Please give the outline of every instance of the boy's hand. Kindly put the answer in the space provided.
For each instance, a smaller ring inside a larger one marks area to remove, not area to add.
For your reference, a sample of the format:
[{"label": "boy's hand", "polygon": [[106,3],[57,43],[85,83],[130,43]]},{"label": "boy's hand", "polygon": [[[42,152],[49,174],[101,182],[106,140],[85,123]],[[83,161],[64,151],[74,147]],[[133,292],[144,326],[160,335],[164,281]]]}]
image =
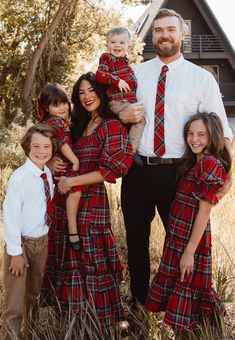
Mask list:
[{"label": "boy's hand", "polygon": [[118,88],[119,88],[121,92],[127,92],[131,91],[131,90],[128,84],[122,79],[120,79],[118,84]]},{"label": "boy's hand", "polygon": [[72,168],[73,171],[78,171],[79,169],[79,161],[78,159],[76,163],[73,163]]},{"label": "boy's hand", "polygon": [[16,276],[20,276],[24,274],[24,268],[28,268],[29,266],[28,262],[23,258],[22,254],[14,256],[12,256],[12,257],[9,269],[12,273],[12,274]]}]

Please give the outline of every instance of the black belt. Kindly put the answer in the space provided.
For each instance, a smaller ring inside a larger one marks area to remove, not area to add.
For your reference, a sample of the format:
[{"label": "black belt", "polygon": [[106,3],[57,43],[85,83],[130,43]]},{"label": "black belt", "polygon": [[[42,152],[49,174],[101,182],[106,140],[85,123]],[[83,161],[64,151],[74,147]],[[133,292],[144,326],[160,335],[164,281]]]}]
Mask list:
[{"label": "black belt", "polygon": [[161,165],[172,164],[176,163],[178,159],[176,158],[164,158],[154,157],[144,156],[140,155],[141,158],[144,163],[144,164],[149,165]]}]

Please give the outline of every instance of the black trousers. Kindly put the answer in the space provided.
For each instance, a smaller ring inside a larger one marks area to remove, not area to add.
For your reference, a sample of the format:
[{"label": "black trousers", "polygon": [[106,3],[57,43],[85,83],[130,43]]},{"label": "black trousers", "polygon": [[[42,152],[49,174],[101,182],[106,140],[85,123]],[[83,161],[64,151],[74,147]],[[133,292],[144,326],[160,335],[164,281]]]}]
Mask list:
[{"label": "black trousers", "polygon": [[142,304],[145,304],[149,288],[150,270],[149,245],[150,227],[153,218],[154,220],[156,206],[166,231],[167,228],[170,206],[175,196],[176,188],[175,178],[176,172],[176,164],[146,165],[139,167],[134,164],[122,181],[121,196],[121,202],[125,225],[127,238],[128,256],[128,263],[130,274],[130,285],[132,297],[134,301],[136,300]]}]

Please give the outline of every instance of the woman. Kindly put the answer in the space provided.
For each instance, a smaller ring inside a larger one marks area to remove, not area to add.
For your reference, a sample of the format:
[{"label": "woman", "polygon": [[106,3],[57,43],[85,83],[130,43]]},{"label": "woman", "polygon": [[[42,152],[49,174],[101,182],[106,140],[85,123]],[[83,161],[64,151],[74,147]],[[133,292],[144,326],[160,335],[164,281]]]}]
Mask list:
[{"label": "woman", "polygon": [[[60,304],[61,310],[71,310],[76,313],[80,313],[89,306],[95,312],[103,328],[108,328],[118,322],[121,329],[127,328],[128,324],[124,321],[125,317],[120,297],[119,286],[123,267],[118,254],[111,229],[109,205],[104,181],[115,183],[115,179],[126,174],[132,162],[132,148],[125,128],[118,120],[113,118],[113,114],[108,108],[105,93],[102,86],[96,83],[94,74],[90,72],[81,76],[75,84],[72,93],[72,101],[74,105],[72,117],[71,131],[73,142],[73,150],[80,162],[79,176],[73,177],[62,177],[59,181],[55,196],[55,223],[49,234],[49,252],[46,266],[44,284],[42,295],[47,304],[52,305]],[[74,186],[85,186],[78,211],[77,222],[81,243],[79,251],[74,251],[69,245],[65,204],[67,192]]]}]

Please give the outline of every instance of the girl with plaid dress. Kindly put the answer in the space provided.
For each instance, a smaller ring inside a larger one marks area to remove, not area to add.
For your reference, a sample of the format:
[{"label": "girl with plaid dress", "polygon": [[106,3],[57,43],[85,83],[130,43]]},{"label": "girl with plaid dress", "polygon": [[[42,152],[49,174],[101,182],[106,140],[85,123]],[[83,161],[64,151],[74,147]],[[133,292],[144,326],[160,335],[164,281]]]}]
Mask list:
[{"label": "girl with plaid dress", "polygon": [[[96,82],[94,74],[90,72],[81,76],[74,86],[72,94],[73,109],[71,129],[73,141],[73,149],[80,162],[79,176],[71,177],[61,177],[58,184],[58,188],[55,193],[55,216],[54,227],[49,230],[49,253],[45,270],[44,287],[42,291],[42,298],[50,305],[58,306],[58,302],[62,310],[71,311],[80,315],[87,310],[90,316],[95,314],[104,330],[117,323],[121,330],[128,328],[120,296],[119,285],[122,275],[123,266],[118,253],[115,240],[111,228],[110,213],[108,199],[105,187],[104,181],[115,183],[116,178],[125,175],[131,165],[133,157],[131,144],[125,126],[115,118],[114,114],[109,110],[105,92],[102,86]],[[67,220],[65,208],[65,195],[72,187],[78,185],[87,187],[82,192],[81,202],[77,217],[80,232],[81,248],[74,253],[68,245]]]},{"label": "girl with plaid dress", "polygon": [[[38,113],[42,122],[45,122],[52,126],[56,129],[59,143],[59,150],[58,155],[67,163],[66,173],[62,172],[53,173],[55,178],[65,175],[69,177],[78,174],[79,165],[79,161],[77,157],[74,153],[71,148],[72,143],[70,134],[70,130],[68,121],[71,111],[71,106],[65,89],[57,83],[49,83],[41,91],[38,101]],[[68,222],[68,229],[70,244],[74,251],[78,251],[80,245],[79,235],[77,225],[77,213],[81,196],[81,190],[84,188],[76,186],[71,189],[67,196],[66,202],[66,206]]]},{"label": "girl with plaid dress", "polygon": [[163,253],[158,271],[151,284],[146,305],[148,310],[152,312],[165,311],[164,322],[172,327],[176,334],[195,329],[206,320],[212,322],[214,314],[224,314],[224,308],[212,286],[211,238],[210,213],[213,206],[218,203],[218,193],[227,181],[227,175],[231,167],[231,157],[224,145],[223,129],[219,117],[214,113],[198,113],[190,118],[184,129],[184,138],[186,146],[186,151],[179,165],[179,184],[175,199],[172,204],[170,212],[168,229],[164,244]]}]

